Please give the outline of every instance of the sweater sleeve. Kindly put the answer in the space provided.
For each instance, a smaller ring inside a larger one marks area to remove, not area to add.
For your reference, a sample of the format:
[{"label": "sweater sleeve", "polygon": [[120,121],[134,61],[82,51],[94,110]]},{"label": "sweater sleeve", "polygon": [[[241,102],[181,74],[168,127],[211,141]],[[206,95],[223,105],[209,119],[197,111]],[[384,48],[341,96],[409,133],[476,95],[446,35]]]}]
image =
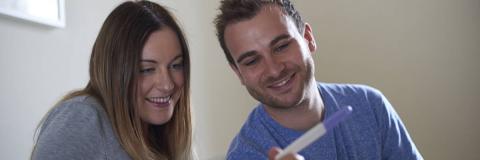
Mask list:
[{"label": "sweater sleeve", "polygon": [[407,130],[399,116],[393,107],[383,94],[379,90],[374,90],[374,96],[370,96],[375,98],[373,106],[375,106],[377,117],[379,121],[379,126],[381,133],[381,138],[383,142],[382,146],[382,159],[387,160],[416,160],[423,159],[416,147],[409,134]]},{"label": "sweater sleeve", "polygon": [[36,145],[32,153],[32,160],[54,159],[106,159],[105,150],[105,139],[102,130],[100,119],[100,114],[92,104],[78,102],[64,102],[51,111],[42,125]]}]

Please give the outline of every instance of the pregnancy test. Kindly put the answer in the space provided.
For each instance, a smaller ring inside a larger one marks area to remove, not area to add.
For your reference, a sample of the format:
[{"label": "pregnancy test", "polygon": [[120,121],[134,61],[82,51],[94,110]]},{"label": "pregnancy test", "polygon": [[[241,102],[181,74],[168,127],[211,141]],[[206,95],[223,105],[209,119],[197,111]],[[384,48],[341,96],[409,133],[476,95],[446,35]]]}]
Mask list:
[{"label": "pregnancy test", "polygon": [[353,110],[351,106],[348,106],[336,112],[330,117],[323,122],[318,124],[309,130],[300,137],[297,139],[276,156],[275,159],[278,160],[284,156],[285,156],[290,153],[297,153],[322,136],[328,131],[332,130],[338,123],[342,122],[345,118],[351,114],[352,110]]}]

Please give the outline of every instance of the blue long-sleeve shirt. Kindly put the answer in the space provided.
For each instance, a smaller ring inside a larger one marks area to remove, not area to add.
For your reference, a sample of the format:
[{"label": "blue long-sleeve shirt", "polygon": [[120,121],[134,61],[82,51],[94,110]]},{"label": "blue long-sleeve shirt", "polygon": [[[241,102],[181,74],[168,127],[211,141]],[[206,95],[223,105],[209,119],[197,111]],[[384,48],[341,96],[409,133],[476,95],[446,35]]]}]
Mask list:
[{"label": "blue long-sleeve shirt", "polygon": [[[308,160],[324,159],[327,160],[406,160],[423,159],[409,135],[399,116],[391,105],[381,92],[373,88],[362,85],[336,84],[317,83],[325,108],[325,116],[327,118],[342,107],[350,105],[353,109],[353,113],[345,120],[318,140],[313,143],[299,153]],[[248,119],[231,143],[227,156],[227,160],[260,159],[267,159],[267,153],[270,148],[276,146],[283,148],[287,146],[304,133],[281,126],[265,111],[263,104],[259,104],[251,113]]]}]

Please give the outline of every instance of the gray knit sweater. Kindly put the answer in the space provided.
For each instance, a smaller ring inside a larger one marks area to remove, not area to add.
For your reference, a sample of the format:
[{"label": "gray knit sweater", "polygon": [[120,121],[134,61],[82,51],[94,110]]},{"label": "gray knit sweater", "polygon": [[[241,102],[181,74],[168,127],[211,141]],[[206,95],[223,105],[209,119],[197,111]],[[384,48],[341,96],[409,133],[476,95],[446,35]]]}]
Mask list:
[{"label": "gray knit sweater", "polygon": [[38,141],[32,153],[32,160],[51,160],[60,159],[64,160],[69,159],[81,159],[90,160],[107,159],[118,160],[131,159],[119,143],[115,132],[113,132],[111,124],[105,111],[94,98],[86,96],[78,96],[61,103],[50,112],[41,127],[38,137]]}]

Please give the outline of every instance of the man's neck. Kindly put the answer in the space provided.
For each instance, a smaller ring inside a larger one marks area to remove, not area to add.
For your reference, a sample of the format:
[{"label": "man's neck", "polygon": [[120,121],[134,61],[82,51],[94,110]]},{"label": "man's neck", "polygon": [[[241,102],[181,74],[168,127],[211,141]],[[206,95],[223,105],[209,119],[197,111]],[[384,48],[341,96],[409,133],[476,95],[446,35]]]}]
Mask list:
[{"label": "man's neck", "polygon": [[273,108],[271,107],[265,106],[266,111],[272,118],[283,126],[294,130],[301,131],[305,131],[309,129],[323,120],[324,110],[324,104],[317,87],[313,85],[310,90],[308,95],[305,98],[304,102],[297,106],[282,110]]}]

